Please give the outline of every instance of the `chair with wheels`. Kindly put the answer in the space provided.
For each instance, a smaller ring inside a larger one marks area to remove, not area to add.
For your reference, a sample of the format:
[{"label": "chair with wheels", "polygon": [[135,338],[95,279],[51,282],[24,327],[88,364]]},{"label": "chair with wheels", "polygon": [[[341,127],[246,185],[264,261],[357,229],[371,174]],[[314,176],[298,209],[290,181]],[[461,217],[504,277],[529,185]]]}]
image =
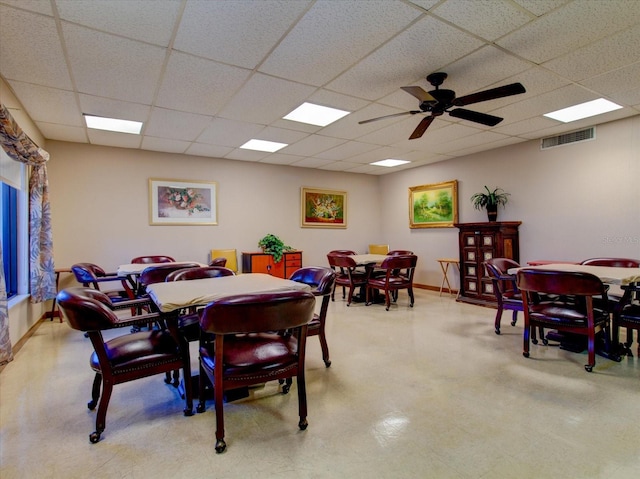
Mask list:
[{"label": "chair with wheels", "polygon": [[237,254],[236,249],[212,249],[210,253],[210,257],[212,261],[217,258],[223,257],[227,259],[227,261],[224,266],[230,269],[235,273],[238,273],[238,269]]},{"label": "chair with wheels", "polygon": [[312,320],[308,326],[307,336],[319,336],[323,358],[326,368],[330,367],[331,363],[328,346],[326,338],[326,320],[330,297],[332,291],[334,286],[336,274],[332,269],[323,267],[304,267],[295,271],[289,278],[290,280],[300,282],[308,285],[312,288],[312,292],[316,298],[322,297],[320,312],[314,315]]},{"label": "chair with wheels", "polygon": [[417,261],[417,255],[399,255],[397,256],[389,256],[380,264],[379,269],[385,272],[384,276],[376,277],[370,277],[367,282],[366,294],[367,298],[367,305],[370,305],[372,301],[371,293],[375,290],[384,291],[386,310],[389,311],[391,300],[397,301],[396,291],[403,289],[407,289],[410,300],[410,307],[414,306],[413,279]]},{"label": "chair with wheels", "polygon": [[[327,255],[330,268],[336,272],[336,275],[341,275],[345,276],[346,272],[344,268],[340,268],[334,265],[329,257],[331,255],[356,255],[357,253],[351,250],[331,250]],[[343,295],[343,300],[346,296],[346,291],[344,286],[342,287]],[[334,300],[333,297],[332,295],[332,300]],[[334,286],[335,289],[335,283]]]},{"label": "chair with wheels", "polygon": [[[88,404],[88,408],[93,411],[98,404],[98,411],[96,417],[96,430],[90,434],[90,442],[95,443],[99,441],[106,426],[106,414],[114,385],[180,369],[186,377],[190,377],[190,364],[186,351],[188,347],[186,343],[180,336],[174,321],[166,321],[166,328],[126,334],[104,341],[103,331],[118,328],[124,328],[156,321],[164,323],[158,312],[126,317],[116,315],[107,296],[101,292],[90,288],[75,287],[62,290],[57,297],[58,303],[69,325],[74,329],[86,332],[92,343],[94,351],[90,358],[90,366],[95,372],[91,400]],[[186,406],[183,412],[187,416],[192,415],[193,402],[191,388],[186,389]]]},{"label": "chair with wheels", "polygon": [[361,271],[357,269],[357,264],[354,259],[347,255],[331,254],[327,254],[329,265],[340,272],[336,273],[335,281],[331,297],[333,302],[335,299],[335,289],[339,286],[343,287],[343,299],[345,288],[348,288],[347,305],[349,307],[353,299],[354,292],[356,287],[365,288],[369,277],[369,270]]},{"label": "chair with wheels", "polygon": [[[637,337],[638,341],[637,354],[640,358],[640,282],[637,282],[621,286],[624,292],[623,296],[612,316],[612,337],[613,335],[612,343],[615,348],[622,346],[622,352],[628,356],[633,356],[630,348],[633,343],[633,330],[637,331]],[[625,343],[621,345],[619,343],[619,330],[620,326],[626,328],[627,334],[627,339]]]},{"label": "chair with wheels", "polygon": [[508,274],[508,270],[514,268],[519,268],[520,264],[508,258],[492,258],[484,262],[486,273],[491,278],[493,290],[497,303],[497,311],[494,326],[495,333],[500,335],[501,319],[504,310],[512,311],[512,316],[511,325],[515,327],[517,320],[517,312],[523,311],[524,307],[521,294],[516,285],[516,274]]},{"label": "chair with wheels", "polygon": [[[521,268],[517,274],[517,287],[522,291],[524,316],[523,356],[530,357],[530,334],[535,335],[535,327],[544,327],[580,336],[587,336],[588,363],[584,367],[590,373],[595,365],[596,343],[596,335],[603,334],[606,352],[611,352],[610,323],[606,288],[597,276],[582,272]],[[543,301],[549,295],[572,298],[571,301]],[[598,296],[602,297],[604,309],[594,308],[594,298]],[[614,359],[620,360],[614,356],[610,356]]]},{"label": "chair with wheels", "polygon": [[141,256],[133,258],[131,261],[132,264],[143,264],[164,263],[168,263],[175,262],[175,259],[172,257],[164,255],[154,255],[150,256]]},{"label": "chair with wheels", "polygon": [[[265,383],[274,380],[285,380],[282,391],[287,394],[295,376],[297,383],[299,418],[298,427],[303,430],[307,429],[307,407],[304,363],[308,323],[312,320],[315,307],[315,298],[312,293],[303,291],[284,291],[275,293],[238,295],[222,298],[210,303],[201,311],[200,322],[203,333],[200,346],[200,377],[202,382],[206,376],[214,386],[216,425],[215,451],[220,454],[226,449],[223,406],[225,390]],[[205,412],[205,399],[200,397],[197,412]]]}]

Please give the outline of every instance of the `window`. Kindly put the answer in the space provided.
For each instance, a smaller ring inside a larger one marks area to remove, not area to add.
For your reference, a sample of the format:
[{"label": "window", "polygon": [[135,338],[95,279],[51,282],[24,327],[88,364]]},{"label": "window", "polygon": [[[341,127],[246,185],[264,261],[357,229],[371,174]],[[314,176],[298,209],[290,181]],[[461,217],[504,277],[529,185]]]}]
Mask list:
[{"label": "window", "polygon": [[18,193],[17,189],[5,183],[0,183],[1,187],[1,200],[2,208],[0,212],[2,248],[4,271],[6,285],[7,297],[10,298],[18,293],[18,220]]}]

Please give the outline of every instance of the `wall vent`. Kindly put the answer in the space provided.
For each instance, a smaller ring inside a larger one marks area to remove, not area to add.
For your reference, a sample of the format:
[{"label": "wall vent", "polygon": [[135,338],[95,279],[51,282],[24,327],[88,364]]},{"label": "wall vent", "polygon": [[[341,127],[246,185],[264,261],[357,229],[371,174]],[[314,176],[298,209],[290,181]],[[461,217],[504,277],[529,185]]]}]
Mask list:
[{"label": "wall vent", "polygon": [[543,138],[541,141],[541,148],[542,150],[573,143],[591,140],[595,138],[595,127],[591,127],[589,128],[572,132],[551,137]]}]

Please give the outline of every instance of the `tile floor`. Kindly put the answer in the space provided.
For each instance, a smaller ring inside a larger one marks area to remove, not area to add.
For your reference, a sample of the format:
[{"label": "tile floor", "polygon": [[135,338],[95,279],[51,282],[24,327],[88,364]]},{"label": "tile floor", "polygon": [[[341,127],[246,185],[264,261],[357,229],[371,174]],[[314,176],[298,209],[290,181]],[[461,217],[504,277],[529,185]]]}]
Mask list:
[{"label": "tile floor", "polygon": [[206,413],[183,417],[183,402],[173,387],[164,384],[162,375],[115,387],[107,417],[107,427],[99,444],[89,444],[88,435],[93,431],[95,414],[86,408],[93,376],[87,364],[91,346],[82,334],[58,322],[45,322],[0,375],[0,475],[1,479],[28,478],[350,478],[602,478],[640,478],[640,361],[634,357],[616,363],[598,356],[593,374],[584,371],[585,354],[574,354],[554,347],[532,346],[531,359],[522,358],[522,318],[514,328],[504,319],[501,337],[493,333],[494,310],[462,303],[430,291],[417,290],[415,308],[409,308],[406,293],[400,293],[399,301],[388,313],[382,306],[357,304],[347,307],[341,299],[330,305],[328,336],[333,365],[325,369],[317,338],[309,338],[307,366],[309,426],[303,433],[297,429],[297,394],[294,387],[289,395],[279,394],[275,382],[253,392],[250,398],[225,406],[227,451],[221,455],[214,454],[214,411],[210,402]]}]

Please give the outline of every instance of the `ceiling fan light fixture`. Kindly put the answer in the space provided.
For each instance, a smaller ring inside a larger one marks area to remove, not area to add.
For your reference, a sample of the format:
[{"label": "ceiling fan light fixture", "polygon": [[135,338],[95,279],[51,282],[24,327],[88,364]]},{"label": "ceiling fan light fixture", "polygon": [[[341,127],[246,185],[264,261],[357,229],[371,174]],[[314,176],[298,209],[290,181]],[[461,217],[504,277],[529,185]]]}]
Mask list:
[{"label": "ceiling fan light fixture", "polygon": [[381,160],[376,162],[370,163],[370,165],[386,167],[393,167],[398,166],[409,163],[411,162],[407,160],[393,159],[384,159],[386,160]]},{"label": "ceiling fan light fixture", "polygon": [[87,114],[83,114],[87,128],[116,132],[139,135],[141,131],[143,124],[142,122],[114,118],[94,116]]},{"label": "ceiling fan light fixture", "polygon": [[275,152],[289,145],[288,144],[263,140],[255,139],[251,139],[239,147],[242,149],[246,149],[259,151],[270,152]]},{"label": "ceiling fan light fixture", "polygon": [[324,127],[342,118],[351,112],[305,102],[282,118],[284,119]]},{"label": "ceiling fan light fixture", "polygon": [[607,100],[602,98],[599,99],[583,103],[545,114],[543,116],[565,123],[579,120],[619,109],[623,107]]}]

